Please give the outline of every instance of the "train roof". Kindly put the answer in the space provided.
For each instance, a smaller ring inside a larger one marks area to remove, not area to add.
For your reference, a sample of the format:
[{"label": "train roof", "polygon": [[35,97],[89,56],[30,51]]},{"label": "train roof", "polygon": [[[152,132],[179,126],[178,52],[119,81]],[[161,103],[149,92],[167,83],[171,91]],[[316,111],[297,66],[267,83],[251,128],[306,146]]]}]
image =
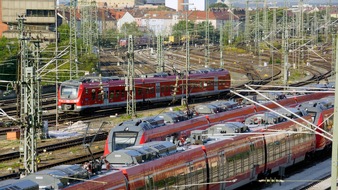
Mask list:
[{"label": "train roof", "polygon": [[31,180],[23,179],[18,180],[12,179],[10,180],[0,181],[0,189],[3,190],[30,190],[39,189],[39,184]]},{"label": "train roof", "polygon": [[158,117],[163,118],[164,122],[167,123],[176,123],[182,121],[188,120],[188,118],[187,114],[182,111],[171,111],[169,112],[165,112],[158,115]]},{"label": "train roof", "polygon": [[[119,77],[118,76],[106,77],[86,76],[81,78],[72,80],[68,80],[63,82],[62,85],[76,85],[83,84],[96,85],[102,83],[102,85],[107,84],[112,82],[117,85],[124,86],[125,84],[125,78]],[[176,80],[176,75],[171,75],[164,73],[151,73],[153,74],[147,74],[142,76],[144,77],[135,78],[135,84],[141,83],[148,82],[168,81],[169,79],[174,80]],[[216,69],[210,69],[210,71],[205,73],[206,72],[199,72],[193,73],[189,75],[189,78],[203,78],[216,76],[221,75],[228,74],[230,73],[226,70]]]},{"label": "train roof", "polygon": [[129,147],[125,149],[115,151],[111,153],[106,156],[106,160],[110,163],[114,165],[126,166],[135,164],[139,164],[145,162],[155,159],[159,157],[174,153],[178,150],[176,150],[176,145],[170,142],[166,141],[152,141],[154,142],[149,142],[141,145],[133,146]]},{"label": "train roof", "polygon": [[147,130],[151,129],[165,125],[164,120],[164,119],[158,116],[149,116],[151,117],[147,117],[141,118],[133,119],[121,122],[118,126],[115,127],[116,130],[120,130],[122,129],[123,131],[136,130],[143,129]]},{"label": "train roof", "polygon": [[250,130],[247,125],[244,124],[240,122],[227,122],[225,123],[217,124],[210,127],[207,130],[209,135],[218,134],[236,133],[240,133],[249,132]]},{"label": "train roof", "polygon": [[238,102],[237,102],[233,100],[227,100],[229,101],[222,100],[219,100],[211,102],[211,104],[220,106],[224,109],[226,109],[226,110],[235,108],[239,106]]},{"label": "train roof", "polygon": [[[289,110],[287,111],[284,109],[278,109],[274,111],[276,112],[268,112],[257,114],[254,115],[249,117],[245,120],[245,124],[249,126],[250,129],[252,129],[256,130],[266,126],[275,124],[287,121],[286,117],[292,119],[294,119],[298,117],[294,115],[298,115],[300,117],[304,116],[308,114],[305,109],[301,108],[297,108],[289,107],[285,109]],[[276,114],[278,113],[282,115],[280,115]]]},{"label": "train roof", "polygon": [[334,105],[334,96],[327,96],[329,97],[322,98],[318,100],[314,100],[302,103],[303,104],[298,105],[298,107],[305,109],[309,111],[314,111],[318,109],[323,110],[325,110],[333,107]]},{"label": "train roof", "polygon": [[121,78],[117,76],[104,77],[94,76],[85,76],[78,79],[74,79],[65,81],[63,83],[67,84],[67,83],[71,84],[76,83],[95,83],[99,82],[106,83],[110,81],[114,81],[122,79]]},{"label": "train roof", "polygon": [[68,175],[64,172],[60,170],[59,170],[45,169],[47,170],[42,170],[31,174],[23,178],[24,179],[28,179],[39,184],[39,188],[42,189],[49,188],[53,188],[55,189],[60,188],[67,185],[69,180],[68,177]]},{"label": "train roof", "polygon": [[199,114],[212,114],[220,112],[225,111],[221,105],[214,104],[210,103],[206,104],[204,104],[198,105],[194,107],[195,111]]},{"label": "train roof", "polygon": [[88,175],[86,170],[80,165],[76,164],[77,165],[63,165],[55,166],[50,169],[55,170],[59,170],[65,173],[69,176],[75,177],[78,178],[86,178]]}]

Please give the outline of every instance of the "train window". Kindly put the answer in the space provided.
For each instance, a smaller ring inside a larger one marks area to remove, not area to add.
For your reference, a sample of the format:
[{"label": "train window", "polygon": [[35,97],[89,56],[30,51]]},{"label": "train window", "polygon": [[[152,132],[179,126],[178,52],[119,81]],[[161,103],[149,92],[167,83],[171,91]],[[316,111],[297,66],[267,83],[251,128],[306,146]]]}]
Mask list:
[{"label": "train window", "polygon": [[92,97],[92,100],[95,100],[96,96],[96,92],[95,89],[92,89],[91,93]]},{"label": "train window", "polygon": [[204,165],[200,164],[197,168],[195,172],[196,181],[195,183],[197,184],[206,183],[206,167],[205,169]]},{"label": "train window", "polygon": [[187,185],[186,184],[186,177],[184,173],[179,173],[181,174],[177,175],[177,186]]},{"label": "train window", "polygon": [[167,177],[166,183],[166,187],[168,187],[172,186],[176,184],[176,180],[175,179],[177,178],[173,177],[176,175],[171,175],[168,179]]},{"label": "train window", "polygon": [[60,94],[62,98],[74,99],[77,98],[78,90],[78,86],[61,86]]},{"label": "train window", "polygon": [[230,177],[234,176],[234,166],[235,168],[234,164],[234,160],[235,159],[231,158],[227,160],[228,172],[227,171],[228,176],[226,177]]},{"label": "train window", "polygon": [[123,149],[134,145],[136,141],[136,138],[138,133],[136,132],[128,132],[122,131],[124,132],[114,132],[113,135],[113,151]]},{"label": "train window", "polygon": [[114,91],[113,91],[111,92],[110,93],[110,97],[108,98],[113,99],[114,97]]},{"label": "train window", "polygon": [[137,91],[138,95],[142,95],[142,89],[138,89]]},{"label": "train window", "polygon": [[118,89],[116,92],[116,97],[120,97],[120,91]]},{"label": "train window", "polygon": [[88,90],[89,89],[85,88],[85,94],[88,94]]},{"label": "train window", "polygon": [[150,88],[150,93],[153,94],[154,94],[154,88]]},{"label": "train window", "polygon": [[149,190],[154,189],[154,180],[152,176],[146,176],[145,179],[146,185],[146,189],[151,189]]},{"label": "train window", "polygon": [[121,97],[124,97],[125,95],[125,91],[122,90],[121,93]]}]

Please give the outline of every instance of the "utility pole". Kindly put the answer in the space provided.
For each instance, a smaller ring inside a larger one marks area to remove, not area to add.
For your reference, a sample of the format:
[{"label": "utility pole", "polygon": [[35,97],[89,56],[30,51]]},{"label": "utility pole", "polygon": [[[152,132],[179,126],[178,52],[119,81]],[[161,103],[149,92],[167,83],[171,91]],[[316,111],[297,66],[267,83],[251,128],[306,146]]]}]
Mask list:
[{"label": "utility pole", "polygon": [[158,63],[157,68],[157,72],[164,72],[164,69],[165,65],[164,67],[163,52],[163,37],[162,35],[158,35],[157,38],[157,65]]},{"label": "utility pole", "polygon": [[[334,107],[334,115],[333,113],[334,119],[333,133],[332,150],[332,155],[331,174],[331,190],[337,190],[337,186],[338,166],[338,141],[337,143],[338,135],[338,98],[335,98]],[[338,78],[337,74],[338,72],[338,39],[336,36],[336,50],[335,48],[336,54],[336,62],[335,71],[336,75],[335,80],[335,93],[337,96],[338,92],[338,82],[337,84]]]},{"label": "utility pole", "polygon": [[209,66],[209,0],[206,0],[206,18],[205,35],[205,68],[208,68]]},{"label": "utility pole", "polygon": [[81,27],[82,33],[81,31],[83,42],[83,47],[85,48],[85,52],[87,53],[91,52],[94,45],[98,40],[98,30],[97,21],[98,13],[96,3],[95,1],[88,2],[88,0],[82,0],[80,5],[81,15]]},{"label": "utility pole", "polygon": [[70,41],[69,39],[70,53],[69,59],[70,65],[70,79],[77,78],[78,78],[78,61],[77,42],[77,27],[76,20],[77,4],[77,0],[70,0],[70,5],[69,9],[70,15]]},{"label": "utility pole", "polygon": [[[23,169],[21,166],[21,175],[25,176],[29,174],[37,171],[37,141],[36,143],[38,129],[41,129],[41,113],[42,115],[41,106],[41,100],[40,102],[41,95],[40,84],[40,80],[37,76],[37,72],[36,72],[39,67],[40,61],[40,40],[34,41],[32,47],[30,51],[28,50],[27,43],[29,39],[26,35],[24,29],[24,23],[25,19],[23,16],[19,16],[18,20],[18,24],[20,32],[21,58],[21,62],[19,70],[21,78],[20,79],[20,110],[21,130],[20,141],[20,158],[23,163]],[[29,57],[30,52],[33,54]]]},{"label": "utility pole", "polygon": [[220,32],[220,68],[224,68],[223,53],[223,47],[224,49],[223,44],[223,20],[221,21]]},{"label": "utility pole", "polygon": [[335,73],[335,66],[336,66],[335,64],[337,60],[336,61],[337,57],[336,59],[337,54],[336,56],[336,51],[333,51],[337,49],[335,42],[336,37],[337,38],[333,33],[332,35],[332,62],[331,73],[331,77],[333,77]]},{"label": "utility pole", "polygon": [[271,41],[274,41],[276,39],[277,25],[277,19],[276,12],[277,8],[275,5],[273,8],[273,19],[272,30],[271,39],[270,37]]},{"label": "utility pole", "polygon": [[285,6],[283,12],[283,29],[282,44],[283,48],[284,64],[284,79],[283,77],[284,82],[283,83],[285,87],[287,86],[288,78],[288,66],[289,68],[288,61],[288,28],[287,13],[286,0],[285,2]]},{"label": "utility pole", "polygon": [[250,20],[249,5],[249,0],[246,1],[245,14],[245,32],[244,30],[245,35],[244,33],[245,41],[247,43],[249,43],[250,39]]},{"label": "utility pole", "polygon": [[[55,58],[56,56],[55,65],[55,83],[56,97],[58,97],[58,64],[58,19],[57,8],[55,5]],[[58,98],[56,98],[56,115],[55,119],[56,119],[55,129],[57,132],[58,128],[59,122],[58,103]]]},{"label": "utility pole", "polygon": [[134,49],[133,36],[131,35],[129,35],[128,40],[128,51],[127,55],[128,59],[128,71],[125,84],[125,91],[127,91],[127,114],[133,118],[137,117],[136,116],[136,111],[135,92],[134,73]]},{"label": "utility pole", "polygon": [[265,39],[267,36],[269,32],[268,29],[269,28],[268,25],[268,13],[267,0],[264,0],[263,15],[263,38]]},{"label": "utility pole", "polygon": [[229,29],[228,33],[229,31],[228,37],[229,35],[228,40],[229,38],[228,43],[229,45],[232,44],[234,36],[233,33],[234,28],[233,25],[234,16],[232,10],[232,5],[230,0],[229,3],[229,16],[230,18]]},{"label": "utility pole", "polygon": [[260,46],[261,39],[260,24],[260,19],[259,8],[258,4],[260,0],[256,0],[256,6],[255,23],[255,50],[258,55],[259,59],[259,65],[261,65]]}]

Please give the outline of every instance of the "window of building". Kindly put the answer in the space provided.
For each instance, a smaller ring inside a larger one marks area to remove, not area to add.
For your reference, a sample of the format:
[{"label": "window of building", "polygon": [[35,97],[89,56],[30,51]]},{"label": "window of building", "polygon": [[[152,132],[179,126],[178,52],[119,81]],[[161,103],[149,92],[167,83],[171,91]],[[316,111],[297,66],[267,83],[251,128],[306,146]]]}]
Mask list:
[{"label": "window of building", "polygon": [[26,16],[29,17],[54,17],[55,15],[55,11],[53,10],[41,10],[27,9],[26,12]]}]

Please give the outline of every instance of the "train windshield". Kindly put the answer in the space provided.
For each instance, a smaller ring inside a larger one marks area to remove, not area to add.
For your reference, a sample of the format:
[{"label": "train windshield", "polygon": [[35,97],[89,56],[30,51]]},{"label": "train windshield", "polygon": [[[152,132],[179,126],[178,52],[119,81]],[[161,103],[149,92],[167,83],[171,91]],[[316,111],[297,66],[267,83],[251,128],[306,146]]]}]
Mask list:
[{"label": "train windshield", "polygon": [[61,86],[60,91],[61,98],[72,99],[76,99],[78,94],[78,86],[74,86],[66,85],[65,86]]},{"label": "train windshield", "polygon": [[122,131],[124,132],[114,132],[113,137],[113,151],[114,151],[126,148],[132,146],[134,146],[136,141],[137,135],[139,133],[135,132],[128,132]]}]

